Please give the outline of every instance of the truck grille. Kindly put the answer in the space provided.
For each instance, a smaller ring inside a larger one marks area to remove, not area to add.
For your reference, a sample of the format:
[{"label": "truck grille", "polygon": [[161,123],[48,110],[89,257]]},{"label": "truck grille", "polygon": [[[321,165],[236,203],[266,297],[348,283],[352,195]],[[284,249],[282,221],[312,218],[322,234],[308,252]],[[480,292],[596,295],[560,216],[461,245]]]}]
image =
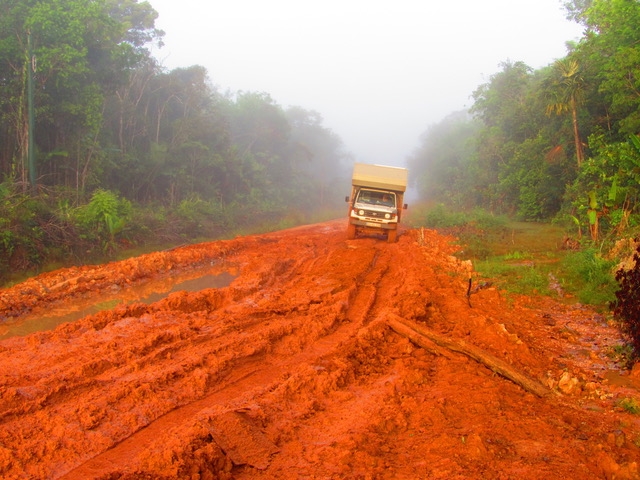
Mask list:
[{"label": "truck grille", "polygon": [[376,219],[380,219],[380,220],[384,219],[385,212],[379,212],[367,210],[365,210],[364,216],[369,218]]}]

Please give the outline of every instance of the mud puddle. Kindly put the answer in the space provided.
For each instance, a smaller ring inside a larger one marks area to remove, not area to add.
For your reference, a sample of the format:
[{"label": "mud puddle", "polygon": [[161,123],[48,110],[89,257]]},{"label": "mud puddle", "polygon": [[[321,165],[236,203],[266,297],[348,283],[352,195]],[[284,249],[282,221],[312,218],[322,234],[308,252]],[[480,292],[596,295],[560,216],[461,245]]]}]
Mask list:
[{"label": "mud puddle", "polygon": [[41,312],[33,312],[26,316],[8,321],[0,326],[0,340],[17,336],[24,336],[35,332],[51,330],[64,323],[72,322],[101,311],[112,309],[121,304],[127,304],[139,302],[151,304],[163,299],[172,293],[180,291],[195,292],[210,288],[222,288],[228,286],[238,275],[235,269],[225,271],[216,271],[203,274],[199,271],[197,278],[173,277],[154,281],[124,289],[113,287],[113,293],[104,295],[97,301],[94,297],[91,301],[79,299],[74,305],[57,308],[53,307]]}]

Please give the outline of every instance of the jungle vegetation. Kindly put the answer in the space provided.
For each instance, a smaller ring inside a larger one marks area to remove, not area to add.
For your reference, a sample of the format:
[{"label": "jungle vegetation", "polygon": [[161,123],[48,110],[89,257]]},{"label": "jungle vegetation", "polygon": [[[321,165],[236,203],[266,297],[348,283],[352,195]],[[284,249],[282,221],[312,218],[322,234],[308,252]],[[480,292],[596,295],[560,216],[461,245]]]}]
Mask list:
[{"label": "jungle vegetation", "polygon": [[196,239],[220,237],[257,224],[277,223],[289,217],[304,221],[303,212],[334,209],[349,188],[339,180],[348,177],[342,140],[324,126],[321,114],[298,107],[283,109],[265,92],[220,93],[201,65],[167,71],[150,55],[151,46],[162,44],[163,32],[154,27],[158,13],[146,2],[135,0],[4,0],[0,1],[0,243],[0,281],[13,272],[36,271],[48,262],[80,263],[111,257],[125,245],[185,243]]},{"label": "jungle vegetation", "polygon": [[[553,222],[566,228],[565,247],[574,251],[564,259],[571,260],[571,271],[580,272],[589,294],[580,300],[586,303],[600,303],[597,298],[611,298],[609,306],[621,323],[622,330],[630,337],[636,361],[640,356],[640,319],[638,315],[640,291],[640,4],[637,0],[572,0],[564,3],[569,17],[584,27],[580,41],[569,43],[566,56],[537,71],[522,62],[507,60],[501,64],[501,69],[473,92],[473,106],[467,111],[454,113],[422,134],[419,147],[407,161],[420,194],[435,205],[435,212],[483,210],[529,222]],[[614,294],[612,287],[617,280],[619,289]],[[549,283],[545,275],[542,287]]]},{"label": "jungle vegetation", "polygon": [[[347,186],[349,156],[340,138],[323,124],[321,114],[298,107],[284,109],[265,92],[219,92],[200,65],[167,71],[151,56],[150,46],[162,44],[163,32],[154,27],[157,14],[148,3],[135,0],[1,0],[0,11],[0,281],[15,271],[36,271],[48,262],[80,263],[111,255],[126,245],[181,243],[226,235],[252,225],[302,220],[308,210],[340,208]],[[638,207],[640,160],[640,4],[634,0],[572,0],[566,3],[568,17],[584,26],[583,38],[569,45],[567,56],[537,71],[518,61],[506,60],[486,84],[476,87],[470,111],[454,113],[422,134],[421,145],[407,160],[415,186],[425,199],[461,210],[479,208],[528,221],[566,221],[580,243],[593,242],[598,251],[603,241],[636,234],[640,219]]]},{"label": "jungle vegetation", "polygon": [[537,71],[518,61],[505,61],[498,72],[473,92],[473,106],[467,111],[454,113],[422,133],[420,146],[407,161],[423,198],[460,209],[483,208],[493,212],[512,215],[527,221],[565,220],[575,227],[575,235],[598,242],[609,236],[614,237],[639,224],[640,164],[640,2],[633,0],[574,0],[566,4],[569,17],[584,26],[584,34],[578,42],[568,44],[568,55]]}]

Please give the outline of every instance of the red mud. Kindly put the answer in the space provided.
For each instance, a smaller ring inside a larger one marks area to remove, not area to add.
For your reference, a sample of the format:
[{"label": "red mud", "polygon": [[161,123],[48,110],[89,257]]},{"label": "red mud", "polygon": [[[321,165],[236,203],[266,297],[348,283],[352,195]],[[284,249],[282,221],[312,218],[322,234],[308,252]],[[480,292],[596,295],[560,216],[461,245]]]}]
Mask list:
[{"label": "red mud", "polygon": [[[5,479],[263,479],[638,479],[640,418],[618,406],[623,398],[639,398],[637,376],[620,374],[606,352],[620,341],[617,331],[598,314],[580,305],[568,306],[548,298],[506,297],[494,288],[480,289],[466,302],[468,267],[454,257],[454,241],[430,231],[405,231],[395,245],[373,237],[347,241],[345,223],[341,221],[160,252],[102,266],[65,269],[47,273],[0,291],[0,317],[13,322],[27,315],[45,315],[49,309],[107,298],[117,290],[123,299],[130,288],[176,276],[218,268],[238,275],[228,287],[176,293],[152,304],[127,303],[44,332],[0,341],[0,476]],[[538,397],[464,354],[421,348],[390,328],[390,317],[412,320],[437,335],[478,348],[543,386],[549,394]]]}]

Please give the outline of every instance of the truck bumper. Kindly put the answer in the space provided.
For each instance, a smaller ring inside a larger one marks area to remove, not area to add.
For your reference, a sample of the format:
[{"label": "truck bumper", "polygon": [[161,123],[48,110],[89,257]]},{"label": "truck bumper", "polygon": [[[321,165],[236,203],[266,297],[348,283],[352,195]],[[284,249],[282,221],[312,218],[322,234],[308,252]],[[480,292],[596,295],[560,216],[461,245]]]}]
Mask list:
[{"label": "truck bumper", "polygon": [[350,224],[355,225],[358,231],[367,233],[376,234],[386,233],[387,230],[397,230],[397,223],[389,223],[369,222],[356,219],[350,217]]}]

